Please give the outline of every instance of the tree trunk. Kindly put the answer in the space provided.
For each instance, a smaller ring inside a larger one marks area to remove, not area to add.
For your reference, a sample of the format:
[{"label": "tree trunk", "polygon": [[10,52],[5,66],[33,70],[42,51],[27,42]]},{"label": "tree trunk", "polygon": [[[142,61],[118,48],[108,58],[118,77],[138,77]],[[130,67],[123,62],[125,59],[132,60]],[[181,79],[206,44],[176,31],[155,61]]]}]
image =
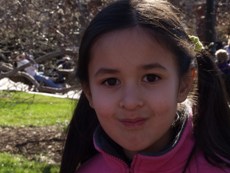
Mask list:
[{"label": "tree trunk", "polygon": [[215,28],[216,24],[216,1],[214,0],[206,0],[206,14],[205,19],[206,17],[205,24],[205,42],[208,44],[212,42],[216,42],[216,32]]}]

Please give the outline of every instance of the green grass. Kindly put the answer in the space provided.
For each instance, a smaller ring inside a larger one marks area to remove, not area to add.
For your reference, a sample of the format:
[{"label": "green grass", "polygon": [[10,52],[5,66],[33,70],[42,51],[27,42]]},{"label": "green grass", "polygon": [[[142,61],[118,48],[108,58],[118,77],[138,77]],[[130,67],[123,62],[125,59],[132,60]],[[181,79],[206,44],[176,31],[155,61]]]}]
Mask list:
[{"label": "green grass", "polygon": [[0,91],[0,126],[44,126],[62,124],[67,124],[72,116],[72,112],[76,104],[76,100],[60,98],[34,94],[30,94],[23,92],[18,92]]},{"label": "green grass", "polygon": [[[24,92],[6,91],[0,91],[0,126],[39,126],[60,125],[66,126],[69,122],[72,115],[72,112],[77,102],[76,100],[60,98],[34,94],[29,94]],[[59,169],[59,165],[53,165],[45,162],[35,161],[31,161],[19,155],[13,155],[6,153],[0,153],[0,173],[13,173],[11,172],[20,173],[58,173]]]},{"label": "green grass", "polygon": [[30,161],[21,156],[17,155],[13,155],[5,153],[0,153],[0,173],[58,173],[59,170],[59,166],[57,165],[52,165],[44,163],[39,163],[34,161]]}]

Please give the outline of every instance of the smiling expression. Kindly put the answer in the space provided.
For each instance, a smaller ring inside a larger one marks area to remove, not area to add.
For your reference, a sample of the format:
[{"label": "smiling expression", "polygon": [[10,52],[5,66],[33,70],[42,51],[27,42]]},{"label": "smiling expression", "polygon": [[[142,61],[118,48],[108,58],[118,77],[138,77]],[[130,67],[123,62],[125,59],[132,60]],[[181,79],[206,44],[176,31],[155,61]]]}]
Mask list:
[{"label": "smiling expression", "polygon": [[165,147],[171,138],[171,127],[176,115],[177,103],[184,101],[187,95],[188,84],[183,79],[179,79],[178,70],[174,55],[162,44],[157,41],[149,34],[145,30],[138,27],[125,29],[108,33],[101,36],[93,45],[90,52],[90,60],[88,68],[89,76],[89,85],[84,89],[91,106],[95,109],[99,122],[106,133],[117,143],[123,148],[128,157],[132,158],[135,153],[143,151],[159,151]]}]

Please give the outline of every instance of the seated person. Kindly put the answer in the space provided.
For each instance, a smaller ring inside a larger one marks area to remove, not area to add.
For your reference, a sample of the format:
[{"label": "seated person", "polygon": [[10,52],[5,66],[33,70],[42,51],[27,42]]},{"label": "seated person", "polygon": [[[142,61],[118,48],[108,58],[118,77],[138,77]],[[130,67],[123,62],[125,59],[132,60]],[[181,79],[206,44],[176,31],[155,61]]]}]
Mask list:
[{"label": "seated person", "polygon": [[[36,80],[40,83],[44,83],[44,85],[55,88],[60,88],[63,86],[60,84],[58,84],[53,81],[48,77],[43,75],[38,72],[38,64],[36,64],[32,62],[34,64],[32,64],[24,69],[25,71],[26,72],[32,76]],[[31,62],[32,61],[28,60],[27,55],[24,53],[22,53],[22,54],[16,57],[17,65],[17,67],[20,67],[26,64]]]}]

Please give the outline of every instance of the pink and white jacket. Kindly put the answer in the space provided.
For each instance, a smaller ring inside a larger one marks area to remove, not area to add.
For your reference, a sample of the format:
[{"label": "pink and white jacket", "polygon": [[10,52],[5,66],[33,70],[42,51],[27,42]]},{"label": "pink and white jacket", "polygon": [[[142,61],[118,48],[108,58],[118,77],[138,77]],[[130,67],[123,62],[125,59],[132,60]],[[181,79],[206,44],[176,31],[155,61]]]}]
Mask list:
[{"label": "pink and white jacket", "polygon": [[[189,117],[184,124],[181,131],[175,144],[170,147],[162,152],[158,153],[146,154],[136,154],[129,165],[115,154],[113,146],[107,145],[107,139],[104,139],[103,135],[97,132],[94,137],[94,142],[95,146],[99,153],[89,160],[82,165],[79,170],[76,171],[76,173],[230,173],[230,168],[222,169],[214,166],[207,162],[203,155],[201,151],[195,151],[185,170],[184,169],[188,159],[193,149],[194,145],[194,138],[192,134],[192,121]],[[106,149],[103,148],[106,146]]]}]

